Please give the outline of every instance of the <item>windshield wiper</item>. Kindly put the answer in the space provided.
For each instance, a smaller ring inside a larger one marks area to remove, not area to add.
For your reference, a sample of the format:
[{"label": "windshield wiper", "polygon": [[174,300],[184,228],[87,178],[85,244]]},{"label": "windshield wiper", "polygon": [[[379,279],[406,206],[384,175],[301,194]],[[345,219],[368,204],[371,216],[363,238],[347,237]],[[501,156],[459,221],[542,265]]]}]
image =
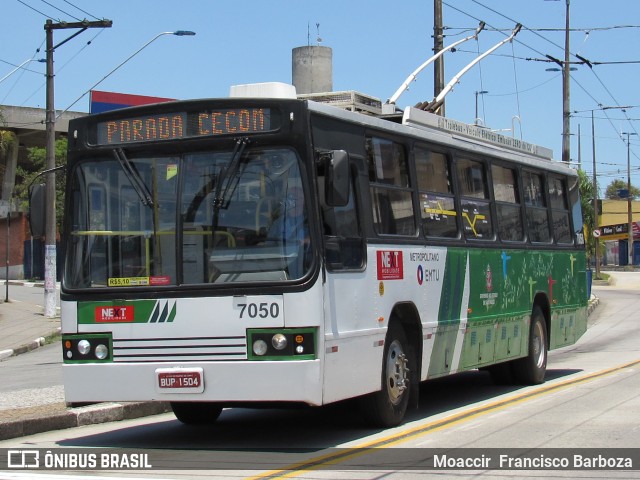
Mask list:
[{"label": "windshield wiper", "polygon": [[143,205],[153,207],[154,204],[152,195],[144,181],[135,167],[126,156],[122,148],[117,148],[113,150],[113,154],[120,164],[124,172]]},{"label": "windshield wiper", "polygon": [[237,185],[241,173],[238,172],[243,153],[246,147],[249,142],[249,138],[241,138],[236,141],[228,167],[222,171],[217,182],[215,195],[213,202],[215,208],[227,208],[229,200],[229,191],[235,179]]},{"label": "windshield wiper", "polygon": [[219,219],[219,210],[222,208],[227,208],[230,201],[230,197],[229,190],[232,194],[236,187],[230,188],[234,182],[237,187],[242,172],[238,170],[245,149],[250,140],[246,138],[239,138],[236,142],[228,167],[221,172],[217,180],[216,189],[213,201],[213,210],[212,227],[214,231],[217,228]]}]

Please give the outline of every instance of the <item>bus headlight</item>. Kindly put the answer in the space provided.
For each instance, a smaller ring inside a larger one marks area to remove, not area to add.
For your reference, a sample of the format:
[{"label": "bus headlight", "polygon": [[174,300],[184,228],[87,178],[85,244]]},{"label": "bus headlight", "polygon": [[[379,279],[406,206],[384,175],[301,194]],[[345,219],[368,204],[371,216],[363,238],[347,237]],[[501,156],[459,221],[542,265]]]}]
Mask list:
[{"label": "bus headlight", "polygon": [[95,355],[98,360],[104,360],[108,355],[109,350],[108,349],[104,344],[99,344],[95,349]]},{"label": "bus headlight", "polygon": [[272,343],[273,347],[277,350],[282,350],[286,348],[287,344],[287,339],[284,334],[278,333],[272,337]]},{"label": "bus headlight", "polygon": [[87,355],[90,351],[91,347],[90,343],[86,340],[83,340],[79,341],[77,347],[78,351],[82,356]]},{"label": "bus headlight", "polygon": [[267,344],[264,340],[261,339],[257,340],[253,343],[253,350],[254,354],[260,356],[264,356],[267,352],[268,348]]},{"label": "bus headlight", "polygon": [[272,361],[317,360],[316,345],[316,340],[318,335],[317,328],[309,327],[303,327],[301,328],[251,328],[247,329],[247,357],[249,360]]},{"label": "bus headlight", "polygon": [[110,333],[83,333],[79,334],[63,334],[62,338],[63,356],[64,363],[83,363],[108,362],[113,361],[112,351],[113,341]]}]

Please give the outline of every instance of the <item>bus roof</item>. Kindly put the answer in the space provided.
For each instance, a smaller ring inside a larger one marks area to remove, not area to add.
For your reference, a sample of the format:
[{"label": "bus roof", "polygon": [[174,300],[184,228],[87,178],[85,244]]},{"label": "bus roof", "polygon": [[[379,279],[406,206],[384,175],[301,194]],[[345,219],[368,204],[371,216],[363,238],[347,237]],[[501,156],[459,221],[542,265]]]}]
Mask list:
[{"label": "bus roof", "polygon": [[575,170],[563,163],[552,159],[552,150],[526,142],[513,137],[508,137],[478,126],[471,125],[448,118],[439,116],[413,107],[407,107],[402,114],[401,123],[387,119],[383,116],[379,117],[342,109],[332,105],[307,99],[309,111],[356,123],[401,134],[447,146],[500,158],[565,174],[576,175]]}]

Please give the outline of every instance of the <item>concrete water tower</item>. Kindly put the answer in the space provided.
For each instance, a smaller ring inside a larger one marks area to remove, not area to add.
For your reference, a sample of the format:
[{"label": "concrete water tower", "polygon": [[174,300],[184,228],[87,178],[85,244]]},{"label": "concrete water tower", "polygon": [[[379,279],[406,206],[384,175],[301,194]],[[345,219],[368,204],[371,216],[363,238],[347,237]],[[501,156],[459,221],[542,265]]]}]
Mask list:
[{"label": "concrete water tower", "polygon": [[306,94],[326,92],[330,92],[333,90],[332,77],[332,48],[323,46],[305,46],[292,49],[292,83],[296,88],[297,94]]}]

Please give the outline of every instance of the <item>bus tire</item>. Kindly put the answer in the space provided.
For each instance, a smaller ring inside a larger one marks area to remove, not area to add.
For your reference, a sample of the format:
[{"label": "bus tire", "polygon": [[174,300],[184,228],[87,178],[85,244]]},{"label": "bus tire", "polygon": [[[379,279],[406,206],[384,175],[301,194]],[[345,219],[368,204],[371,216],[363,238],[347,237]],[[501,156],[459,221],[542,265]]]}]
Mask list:
[{"label": "bus tire", "polygon": [[187,425],[206,425],[215,423],[222,410],[222,406],[216,403],[208,402],[170,402],[170,404],[174,414],[179,421]]},{"label": "bus tire", "polygon": [[514,379],[517,383],[529,385],[534,385],[543,383],[545,377],[547,361],[547,331],[544,313],[538,305],[535,305],[532,313],[527,356],[513,361],[513,371]]},{"label": "bus tire", "polygon": [[381,427],[385,428],[399,425],[403,421],[411,393],[411,389],[418,387],[410,382],[410,370],[415,369],[415,362],[404,331],[399,323],[390,323],[385,340],[381,380],[382,387],[380,391],[369,394],[361,398],[361,410],[367,424],[374,427]]}]

